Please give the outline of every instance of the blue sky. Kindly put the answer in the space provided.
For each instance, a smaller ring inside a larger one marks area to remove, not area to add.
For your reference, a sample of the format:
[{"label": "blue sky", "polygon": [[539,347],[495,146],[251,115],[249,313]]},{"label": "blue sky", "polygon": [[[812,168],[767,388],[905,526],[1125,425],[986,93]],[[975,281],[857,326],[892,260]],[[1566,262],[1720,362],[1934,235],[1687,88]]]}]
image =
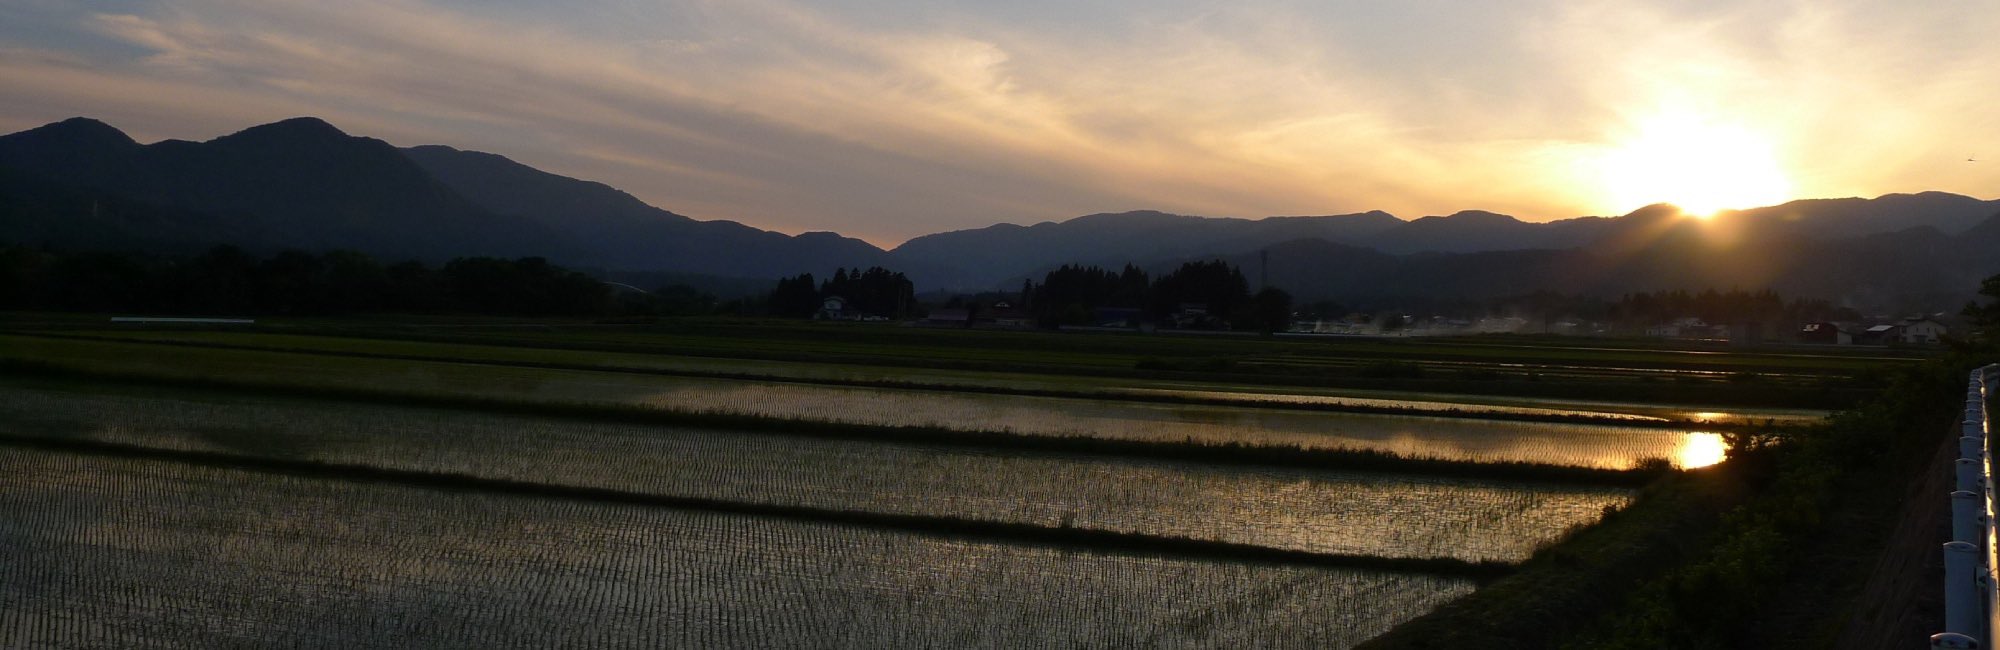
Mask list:
[{"label": "blue sky", "polygon": [[[1858,196],[1937,189],[1991,198],[2000,175],[2000,65],[2000,4],[1828,2],[1167,2],[591,1],[4,0],[0,19],[0,130],[14,131],[80,114],[104,119],[143,140],[212,138],[255,124],[306,114],[401,145],[436,143],[499,153],[553,172],[610,183],[671,211],[787,231],[835,230],[887,245],[927,232],[1144,208],[1220,216],[1345,213],[1384,208],[1406,218],[1482,208],[1535,220],[1625,212],[1656,200],[1722,207],[1790,198]],[[1995,164],[1965,162],[1988,151]]]}]

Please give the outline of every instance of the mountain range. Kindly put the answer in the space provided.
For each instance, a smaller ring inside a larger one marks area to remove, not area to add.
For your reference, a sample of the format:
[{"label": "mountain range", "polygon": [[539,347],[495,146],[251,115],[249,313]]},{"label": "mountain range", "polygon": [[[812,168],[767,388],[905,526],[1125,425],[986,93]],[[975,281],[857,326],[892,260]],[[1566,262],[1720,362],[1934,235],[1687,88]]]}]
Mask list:
[{"label": "mountain range", "polygon": [[399,148],[377,139],[354,136],[316,118],[294,118],[197,143],[173,139],[144,145],[99,120],[75,118],[0,137],[0,242],[73,248],[126,248],[184,252],[230,242],[253,250],[352,248],[385,259],[441,260],[466,255],[537,256],[614,277],[706,278],[740,287],[750,280],[879,265],[906,272],[925,290],[1009,289],[1065,263],[1167,270],[1186,260],[1222,257],[1304,299],[1381,300],[1416,297],[1474,300],[1543,290],[1604,295],[1656,288],[1764,288],[1882,308],[1942,307],[1971,295],[1980,278],[2000,271],[2000,203],[1940,192],[1797,201],[1691,220],[1669,206],[1653,206],[1622,216],[1577,218],[1538,223],[1478,210],[1406,220],[1382,211],[1335,215],[1213,218],[1148,211],[1096,214],[1026,226],[1006,224],[920,236],[890,250],[831,232],[788,235],[729,221],[703,221],[658,208],[610,186],[545,172],[494,154],[434,145]]}]

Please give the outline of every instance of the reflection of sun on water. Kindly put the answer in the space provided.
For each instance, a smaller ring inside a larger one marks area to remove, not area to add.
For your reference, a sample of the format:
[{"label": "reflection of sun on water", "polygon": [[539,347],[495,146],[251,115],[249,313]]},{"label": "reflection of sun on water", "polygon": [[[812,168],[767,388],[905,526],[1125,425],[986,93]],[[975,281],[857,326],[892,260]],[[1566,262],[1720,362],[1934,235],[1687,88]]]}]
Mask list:
[{"label": "reflection of sun on water", "polygon": [[1674,464],[1680,469],[1690,469],[1704,467],[1719,463],[1724,460],[1727,452],[1727,446],[1721,435],[1713,433],[1689,433],[1675,453]]}]

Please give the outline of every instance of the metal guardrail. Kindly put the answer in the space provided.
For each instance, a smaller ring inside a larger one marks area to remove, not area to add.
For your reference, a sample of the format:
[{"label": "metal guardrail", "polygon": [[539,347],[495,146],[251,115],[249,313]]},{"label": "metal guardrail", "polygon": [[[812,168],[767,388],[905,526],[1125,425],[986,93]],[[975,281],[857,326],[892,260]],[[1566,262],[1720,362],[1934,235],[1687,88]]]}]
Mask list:
[{"label": "metal guardrail", "polygon": [[1995,465],[1988,409],[2000,381],[2000,363],[1973,370],[1969,378],[1957,460],[1954,467],[1955,483],[1951,498],[1952,515],[1951,540],[1943,545],[1945,614],[1944,631],[1930,637],[1931,648],[1942,649],[1990,648],[1995,630],[2000,630],[2000,579],[1996,579],[1996,568],[2000,568],[2000,533],[1995,526]]}]

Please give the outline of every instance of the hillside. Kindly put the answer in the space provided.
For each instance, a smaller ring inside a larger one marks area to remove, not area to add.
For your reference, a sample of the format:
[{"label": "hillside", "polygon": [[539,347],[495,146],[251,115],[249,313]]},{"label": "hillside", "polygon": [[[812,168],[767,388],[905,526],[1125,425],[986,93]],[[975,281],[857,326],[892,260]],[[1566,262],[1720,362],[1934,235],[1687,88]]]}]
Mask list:
[{"label": "hillside", "polygon": [[643,282],[660,278],[707,278],[717,287],[757,286],[777,277],[881,265],[907,273],[923,290],[1006,290],[1064,264],[1169,268],[1185,260],[1224,257],[1251,271],[1269,250],[1272,282],[1304,298],[1457,300],[1551,291],[1604,294],[1665,288],[1766,288],[1863,305],[1949,307],[1970,293],[1980,277],[2000,271],[2000,203],[1939,192],[1799,201],[1691,220],[1670,206],[1651,206],[1618,217],[1584,217],[1537,223],[1479,209],[1406,221],[1382,211],[1322,216],[1214,218],[1147,211],[1094,214],[1027,226],[1007,224],[920,236],[890,251],[832,232],[786,235],[731,221],[703,221],[655,207],[611,186],[541,171],[503,156],[436,145],[398,148],[309,117],[283,120],[200,143],[174,140],[143,145],[102,121],[76,118],[0,137],[0,220],[7,243],[80,249],[197,250],[224,242],[264,251],[354,249],[382,258],[436,261],[467,255],[540,256],[605,276]]}]

